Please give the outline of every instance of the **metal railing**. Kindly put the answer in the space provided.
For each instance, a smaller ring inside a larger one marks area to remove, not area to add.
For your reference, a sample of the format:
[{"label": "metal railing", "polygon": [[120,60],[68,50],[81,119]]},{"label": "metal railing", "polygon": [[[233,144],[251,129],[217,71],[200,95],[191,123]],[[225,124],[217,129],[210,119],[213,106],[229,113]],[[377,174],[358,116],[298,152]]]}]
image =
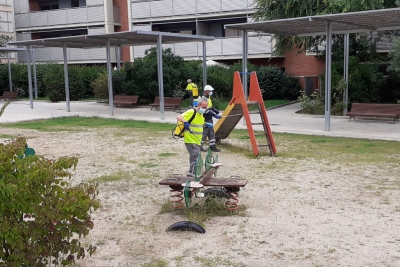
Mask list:
[{"label": "metal railing", "polygon": [[[206,42],[206,51],[207,57],[214,58],[234,57],[241,58],[243,53],[242,47],[243,37],[230,37],[228,38],[218,38],[212,41]],[[192,42],[194,43],[180,43],[167,45],[163,45],[163,49],[171,48],[173,53],[185,58],[202,58],[203,54],[202,43]],[[271,54],[272,50],[271,36],[267,35],[262,36],[249,36],[249,42],[248,52],[249,56]],[[137,46],[133,47],[133,58],[144,57],[145,53],[145,50],[151,48],[150,44],[145,46]]]},{"label": "metal railing", "polygon": [[[15,15],[15,28],[18,29],[24,28],[43,27],[52,27],[62,25],[80,24],[84,24],[96,22],[105,22],[104,6],[90,6],[88,7],[84,7],[54,10],[38,11]],[[115,9],[114,12],[115,15]]]},{"label": "metal railing", "polygon": [[254,0],[215,0],[211,2],[208,0],[162,0],[158,1],[138,0],[132,0],[131,3],[132,19],[146,19],[168,17],[194,15],[239,11],[255,10]]}]

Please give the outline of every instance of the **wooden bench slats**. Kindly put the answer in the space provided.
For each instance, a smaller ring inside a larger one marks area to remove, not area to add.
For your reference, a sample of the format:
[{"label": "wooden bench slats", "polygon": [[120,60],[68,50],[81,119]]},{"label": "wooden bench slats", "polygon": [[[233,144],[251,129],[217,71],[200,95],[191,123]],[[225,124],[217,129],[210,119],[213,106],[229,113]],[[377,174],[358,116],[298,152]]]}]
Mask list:
[{"label": "wooden bench slats", "polygon": [[[180,97],[164,97],[164,107],[167,107],[174,108],[174,112],[178,108],[181,112],[181,108],[182,98]],[[160,98],[158,97],[157,96],[152,104],[149,104],[150,107],[151,105],[151,109],[155,107],[157,110],[159,106],[160,108]]]},{"label": "wooden bench slats", "polygon": [[5,100],[10,99],[14,99],[18,97],[18,91],[3,91],[3,95],[1,97],[0,95],[0,99],[4,99]]},{"label": "wooden bench slats", "polygon": [[354,118],[355,121],[355,116],[360,117],[374,117],[389,118],[393,118],[394,122],[399,119],[400,113],[400,104],[387,104],[367,103],[353,103],[351,109],[352,110],[345,115],[350,116],[350,118],[348,119]]},{"label": "wooden bench slats", "polygon": [[115,106],[122,105],[127,105],[136,106],[139,96],[129,95],[116,95],[115,94],[113,103]]}]

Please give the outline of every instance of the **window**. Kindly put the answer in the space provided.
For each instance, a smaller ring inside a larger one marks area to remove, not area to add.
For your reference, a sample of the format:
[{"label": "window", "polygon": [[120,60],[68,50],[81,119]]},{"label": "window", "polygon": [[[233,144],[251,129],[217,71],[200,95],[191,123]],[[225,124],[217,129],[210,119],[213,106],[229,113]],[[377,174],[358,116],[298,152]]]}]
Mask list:
[{"label": "window", "polygon": [[44,2],[40,2],[40,9],[43,10],[48,10],[59,9],[59,6],[58,1],[42,1]]},{"label": "window", "polygon": [[79,0],[71,0],[71,5],[72,9],[74,7],[79,7],[80,5],[79,4]]}]

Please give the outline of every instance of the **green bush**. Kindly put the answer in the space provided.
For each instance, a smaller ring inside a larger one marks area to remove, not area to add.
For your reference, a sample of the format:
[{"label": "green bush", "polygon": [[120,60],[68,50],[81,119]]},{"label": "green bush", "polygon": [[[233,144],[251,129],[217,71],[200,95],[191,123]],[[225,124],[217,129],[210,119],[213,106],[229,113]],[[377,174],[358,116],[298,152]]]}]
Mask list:
[{"label": "green bush", "polygon": [[[22,157],[25,151],[26,141],[23,137],[19,137],[13,142],[6,144],[0,144],[0,212],[1,216],[0,223],[0,241],[2,249],[0,251],[0,265],[12,267],[29,266],[64,266],[73,264],[75,260],[85,257],[85,249],[78,239],[87,235],[94,226],[90,214],[91,210],[96,210],[99,206],[99,201],[95,198],[97,194],[97,184],[91,184],[83,183],[76,186],[71,186],[62,178],[72,176],[68,169],[76,167],[78,159],[73,157],[63,157],[56,160],[50,160],[38,155]],[[97,248],[90,245],[86,251],[91,255]]]},{"label": "green bush", "polygon": [[94,97],[100,100],[104,100],[107,101],[109,100],[108,83],[108,77],[107,73],[100,73],[96,79],[91,83],[91,88],[93,89]]},{"label": "green bush", "polygon": [[92,89],[91,85],[93,81],[97,78],[100,73],[106,73],[107,71],[106,67],[104,66],[87,66],[83,65],[81,66],[75,66],[77,67],[81,77],[82,88],[78,91],[80,91],[80,98],[78,99],[86,98],[90,98],[94,97],[93,89]]},{"label": "green bush", "polygon": [[49,97],[52,102],[64,101],[66,100],[65,91],[64,73],[63,66],[61,65],[56,64],[52,64],[43,75],[43,82],[45,86],[46,91],[46,95]]},{"label": "green bush", "polygon": [[9,81],[8,66],[7,64],[4,64],[0,65],[0,94],[4,91],[9,91]]},{"label": "green bush", "polygon": [[301,90],[298,80],[294,77],[288,76],[279,68],[271,66],[264,66],[259,68],[257,72],[258,82],[259,80],[260,89],[262,90],[263,98],[267,100],[273,100],[282,99],[293,100],[298,98]]},{"label": "green bush", "polygon": [[[26,65],[16,64],[11,64],[12,74],[13,91],[14,90],[18,90],[21,92],[20,95],[29,95],[29,91],[28,74],[27,76],[28,70]],[[33,83],[33,78],[32,81]]]},{"label": "green bush", "polygon": [[[85,92],[87,91],[85,88],[85,84],[83,80],[83,74],[82,69],[89,69],[88,67],[74,66],[69,66],[68,69],[69,89],[70,100],[72,101],[76,101],[81,99],[84,98]],[[64,82],[64,89],[65,87],[65,80]]]}]

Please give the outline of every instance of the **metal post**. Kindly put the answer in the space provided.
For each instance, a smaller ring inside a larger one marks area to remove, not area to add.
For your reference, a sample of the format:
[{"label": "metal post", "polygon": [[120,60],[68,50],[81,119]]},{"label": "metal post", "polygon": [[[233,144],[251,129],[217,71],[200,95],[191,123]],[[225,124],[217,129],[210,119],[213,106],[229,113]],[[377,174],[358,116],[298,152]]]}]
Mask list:
[{"label": "metal post", "polygon": [[343,100],[344,104],[343,111],[343,116],[345,116],[347,114],[348,110],[348,74],[349,54],[349,33],[348,33],[344,35],[344,81],[346,86],[344,91],[343,94]]},{"label": "metal post", "polygon": [[203,46],[203,89],[207,84],[207,66],[206,59],[207,61],[206,56],[206,42],[204,41],[202,42]]},{"label": "metal post", "polygon": [[30,45],[26,46],[27,65],[28,71],[28,81],[29,91],[30,105],[30,109],[33,109],[33,99],[32,82],[30,60]]},{"label": "metal post", "polygon": [[[247,65],[248,47],[248,33],[246,29],[244,29],[243,32],[243,54],[242,69],[243,73],[242,77],[242,81],[244,92],[245,100],[247,103],[248,96],[247,77]],[[246,126],[246,122],[244,118],[243,119],[243,126]]]},{"label": "metal post", "polygon": [[164,111],[164,100],[163,83],[163,79],[162,52],[162,36],[163,35],[159,34],[157,40],[157,60],[158,76],[159,90],[160,106],[161,120],[165,120]]},{"label": "metal post", "polygon": [[11,92],[12,90],[12,74],[10,60],[10,53],[7,53],[8,66],[9,82],[9,88]]},{"label": "metal post", "polygon": [[325,80],[325,131],[330,131],[330,127],[331,99],[331,67],[332,45],[332,23],[328,20],[326,27],[326,59]]},{"label": "metal post", "polygon": [[70,112],[70,100],[69,83],[68,71],[67,56],[67,50],[66,43],[63,43],[63,52],[64,70],[65,90],[66,100],[66,106],[67,112]]},{"label": "metal post", "polygon": [[106,50],[107,62],[108,80],[109,97],[110,115],[110,116],[114,116],[113,105],[113,97],[112,78],[112,71],[111,60],[110,45],[110,41],[107,37],[106,44]]},{"label": "metal post", "polygon": [[32,47],[32,57],[33,71],[34,83],[35,99],[39,98],[38,97],[37,79],[36,69],[35,52],[35,51]]},{"label": "metal post", "polygon": [[121,68],[121,56],[120,58],[121,54],[121,48],[119,45],[117,48],[117,66],[118,72]]}]

